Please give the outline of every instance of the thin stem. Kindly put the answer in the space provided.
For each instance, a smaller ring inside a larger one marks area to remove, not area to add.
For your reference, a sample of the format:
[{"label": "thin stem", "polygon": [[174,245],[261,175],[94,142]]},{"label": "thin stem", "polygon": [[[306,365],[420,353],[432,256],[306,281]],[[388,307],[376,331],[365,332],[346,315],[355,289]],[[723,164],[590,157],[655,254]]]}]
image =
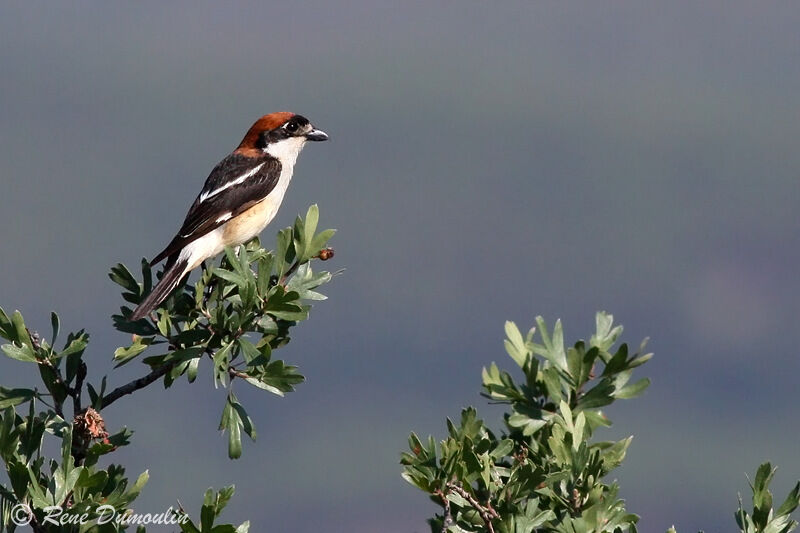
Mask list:
[{"label": "thin stem", "polygon": [[496,519],[499,518],[499,514],[495,511],[488,501],[485,507],[480,504],[471,494],[458,485],[452,482],[447,484],[447,487],[457,493],[466,500],[467,500],[474,509],[478,511],[482,519],[486,525],[490,533],[494,533],[492,519]]},{"label": "thin stem", "polygon": [[231,366],[228,370],[230,376],[233,377],[238,377],[243,379],[247,379],[251,378],[251,376],[243,372],[242,372]]},{"label": "thin stem", "polygon": [[279,282],[280,285],[285,286],[288,279],[297,269],[300,265],[299,261],[295,261],[291,266],[281,278]]},{"label": "thin stem", "polygon": [[[334,256],[334,250],[331,248],[324,248],[315,255],[311,257],[305,262],[309,262],[314,259],[319,259],[323,261],[326,261]],[[298,269],[301,264],[299,260],[295,260],[295,261],[287,271],[280,279],[279,284],[285,286],[286,282],[291,275]]]},{"label": "thin stem", "polygon": [[450,502],[447,498],[446,494],[440,490],[438,488],[435,492],[441,499],[443,503],[444,509],[443,523],[441,533],[446,533],[448,528],[452,525],[453,521],[451,511]]}]

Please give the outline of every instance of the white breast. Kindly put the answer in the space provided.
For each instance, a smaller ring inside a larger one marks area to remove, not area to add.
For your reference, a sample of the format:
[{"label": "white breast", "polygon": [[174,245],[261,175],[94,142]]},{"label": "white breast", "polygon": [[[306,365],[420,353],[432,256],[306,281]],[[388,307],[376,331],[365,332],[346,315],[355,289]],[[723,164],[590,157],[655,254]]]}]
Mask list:
[{"label": "white breast", "polygon": [[[195,268],[205,259],[215,256],[223,251],[226,246],[236,246],[248,241],[259,234],[270,223],[277,213],[292,177],[295,162],[306,141],[304,137],[293,137],[269,145],[265,151],[280,161],[281,165],[281,172],[277,184],[265,199],[219,227],[189,244],[181,251],[180,256],[188,260],[187,271]],[[252,172],[247,177],[256,173]]]},{"label": "white breast", "polygon": [[226,246],[236,246],[246,242],[260,234],[276,215],[281,204],[293,174],[293,164],[282,166],[281,174],[276,185],[266,198],[212,231],[190,243],[181,252],[181,258],[186,258],[189,264],[186,271],[196,268],[201,262],[222,252]]}]

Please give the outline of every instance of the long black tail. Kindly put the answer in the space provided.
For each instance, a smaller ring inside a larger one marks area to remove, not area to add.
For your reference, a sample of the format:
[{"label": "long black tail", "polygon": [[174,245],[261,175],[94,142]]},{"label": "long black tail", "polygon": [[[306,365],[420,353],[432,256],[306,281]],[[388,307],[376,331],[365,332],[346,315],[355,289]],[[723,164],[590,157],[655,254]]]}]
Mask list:
[{"label": "long black tail", "polygon": [[183,259],[179,259],[169,266],[158,283],[134,311],[130,319],[132,321],[139,320],[147,315],[167,298],[172,291],[178,286],[186,273],[185,270],[188,264],[187,260]]}]

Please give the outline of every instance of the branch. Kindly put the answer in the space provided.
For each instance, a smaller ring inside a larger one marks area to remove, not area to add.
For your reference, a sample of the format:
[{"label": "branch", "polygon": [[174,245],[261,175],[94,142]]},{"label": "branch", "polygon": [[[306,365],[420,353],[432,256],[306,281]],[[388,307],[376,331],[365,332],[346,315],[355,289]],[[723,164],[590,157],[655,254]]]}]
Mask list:
[{"label": "branch", "polygon": [[145,387],[167,374],[175,366],[175,362],[164,364],[156,368],[146,375],[117,388],[108,394],[103,396],[102,400],[101,409],[106,408],[121,397],[134,392]]},{"label": "branch", "polygon": [[243,372],[242,372],[231,366],[230,366],[228,370],[229,375],[232,377],[238,377],[244,379],[249,379],[252,377],[251,376]]},{"label": "branch", "polygon": [[435,494],[440,497],[443,503],[444,509],[443,523],[441,533],[446,533],[449,528],[452,524],[453,520],[451,512],[450,502],[444,492],[443,493],[440,489],[436,489]]},{"label": "branch", "polygon": [[492,507],[488,501],[486,507],[482,506],[471,494],[455,483],[449,482],[446,486],[450,489],[459,494],[463,498],[468,501],[473,508],[477,510],[487,527],[490,533],[494,533],[494,529],[491,520],[493,519],[500,518],[497,512]]},{"label": "branch", "polygon": [[299,261],[296,260],[281,278],[279,282],[280,285],[285,286],[288,279],[297,269],[300,265]]},{"label": "branch", "polygon": [[[306,262],[309,262],[314,259],[319,259],[323,261],[326,261],[334,257],[335,252],[333,248],[328,247],[322,249],[315,255],[309,258]],[[297,269],[301,264],[298,259],[297,259],[280,279],[278,284],[285,286],[288,279]]]},{"label": "branch", "polygon": [[76,374],[76,379],[75,386],[68,391],[73,400],[73,413],[75,416],[82,411],[81,398],[83,383],[87,373],[87,366],[82,360],[81,361]]}]

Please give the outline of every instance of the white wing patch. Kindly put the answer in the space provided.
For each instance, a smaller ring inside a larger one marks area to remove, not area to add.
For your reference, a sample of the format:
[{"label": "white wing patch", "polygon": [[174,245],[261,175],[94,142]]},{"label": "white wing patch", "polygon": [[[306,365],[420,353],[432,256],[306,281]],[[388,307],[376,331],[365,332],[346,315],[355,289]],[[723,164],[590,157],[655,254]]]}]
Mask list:
[{"label": "white wing patch", "polygon": [[[262,162],[262,163],[233,180],[226,183],[220,187],[209,192],[202,192],[199,198],[199,202],[201,203],[229,188],[240,184],[257,173],[264,166],[266,162]],[[228,218],[230,218],[230,213],[228,213]]]},{"label": "white wing patch", "polygon": [[216,219],[215,222],[222,222],[228,220],[232,217],[232,213],[231,212],[227,212]]}]

